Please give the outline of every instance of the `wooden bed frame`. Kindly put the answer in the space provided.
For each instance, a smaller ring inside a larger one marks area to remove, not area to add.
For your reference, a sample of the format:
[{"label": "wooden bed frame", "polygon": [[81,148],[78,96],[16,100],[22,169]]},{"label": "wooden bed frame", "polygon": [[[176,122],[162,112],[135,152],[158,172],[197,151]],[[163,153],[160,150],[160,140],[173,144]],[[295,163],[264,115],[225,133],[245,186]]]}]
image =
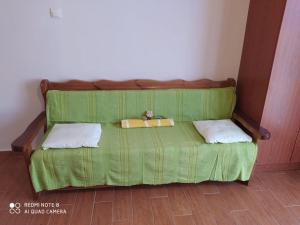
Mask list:
[{"label": "wooden bed frame", "polygon": [[[41,91],[43,96],[45,105],[46,105],[46,95],[48,90],[62,90],[66,91],[75,90],[136,90],[159,89],[170,89],[175,88],[190,89],[207,88],[230,87],[235,87],[236,83],[234,79],[229,78],[229,79],[222,81],[214,81],[206,79],[191,81],[179,80],[164,81],[150,80],[134,80],[122,81],[100,80],[92,82],[88,81],[74,80],[63,82],[51,82],[47,80],[42,80],[40,84]],[[32,143],[42,129],[46,130],[46,114],[44,110],[34,119],[26,129],[12,144],[12,150],[14,151],[23,152],[30,182],[31,180],[29,172],[30,157],[34,150],[32,147]],[[265,129],[256,125],[250,120],[240,113],[235,111],[232,119],[244,130],[253,137],[256,142],[258,139],[265,140],[270,139],[270,133]],[[58,190],[72,190],[79,189],[98,188],[109,187],[104,185],[97,186],[80,188],[82,187],[71,187],[60,189]],[[31,186],[34,199],[38,199],[38,197],[41,192],[37,193],[35,192],[31,183]],[[240,183],[248,184],[248,181]]]}]

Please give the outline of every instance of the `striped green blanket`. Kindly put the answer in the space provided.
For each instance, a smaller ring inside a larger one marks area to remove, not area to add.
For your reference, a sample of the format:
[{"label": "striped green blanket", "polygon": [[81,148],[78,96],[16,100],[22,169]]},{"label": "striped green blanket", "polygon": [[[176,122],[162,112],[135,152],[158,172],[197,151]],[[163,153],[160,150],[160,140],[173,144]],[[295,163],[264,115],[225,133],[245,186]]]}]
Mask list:
[{"label": "striped green blanket", "polygon": [[33,185],[36,192],[44,190],[51,190],[69,186],[82,187],[97,185],[116,185],[123,186],[141,184],[153,184],[151,185],[179,182],[180,183],[195,183],[208,180],[221,181],[248,180],[256,158],[257,150],[256,144],[252,143],[218,144],[207,144],[192,125],[192,122],[175,122],[175,127],[122,129],[118,123],[102,123],[103,130],[99,148],[59,149],[43,150],[40,148],[34,152],[31,158],[30,171]]},{"label": "striped green blanket", "polygon": [[232,112],[235,106],[236,98],[234,87],[226,88],[204,89],[182,89],[160,90],[141,90],[119,91],[49,91],[47,94],[47,104],[46,108],[47,118],[47,122],[49,127],[55,123],[68,122],[103,122],[108,123],[115,122],[119,122],[124,119],[141,118],[146,110],[153,111],[154,116],[163,116],[167,118],[172,118],[176,121],[189,121],[211,119],[230,119],[232,116]]}]

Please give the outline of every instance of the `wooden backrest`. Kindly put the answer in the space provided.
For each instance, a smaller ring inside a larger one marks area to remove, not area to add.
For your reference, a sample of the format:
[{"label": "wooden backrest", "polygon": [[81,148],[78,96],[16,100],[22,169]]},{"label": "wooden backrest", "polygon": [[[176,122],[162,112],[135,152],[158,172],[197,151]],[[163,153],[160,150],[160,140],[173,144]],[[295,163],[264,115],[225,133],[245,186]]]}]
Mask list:
[{"label": "wooden backrest", "polygon": [[231,78],[226,79],[228,80],[218,81],[213,81],[208,79],[204,79],[191,81],[182,80],[180,79],[167,81],[163,81],[140,79],[123,81],[101,80],[95,81],[91,81],[71,80],[63,82],[51,82],[45,79],[41,81],[40,86],[42,94],[46,104],[46,95],[48,90],[62,90],[66,91],[77,90],[138,90],[161,89],[173,89],[177,88],[188,89],[197,89],[229,87],[236,87],[236,81]]}]

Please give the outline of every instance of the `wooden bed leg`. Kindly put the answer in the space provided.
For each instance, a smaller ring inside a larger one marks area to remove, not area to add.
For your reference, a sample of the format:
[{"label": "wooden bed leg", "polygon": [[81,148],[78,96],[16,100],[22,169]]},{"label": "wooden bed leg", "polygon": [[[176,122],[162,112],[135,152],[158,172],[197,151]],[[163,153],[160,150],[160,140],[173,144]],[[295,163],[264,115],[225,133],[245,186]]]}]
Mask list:
[{"label": "wooden bed leg", "polygon": [[249,182],[249,180],[245,181],[236,180],[238,181],[235,182],[240,183],[244,185],[248,186]]},{"label": "wooden bed leg", "polygon": [[247,181],[242,181],[241,183],[244,185],[248,186],[249,182],[249,180]]},{"label": "wooden bed leg", "polygon": [[27,153],[25,150],[24,156],[26,167],[27,173],[26,171],[30,184],[30,186],[33,198],[34,201],[38,200],[39,196],[40,196],[40,192],[35,192],[31,178],[29,170],[30,159],[30,155],[25,153]]}]

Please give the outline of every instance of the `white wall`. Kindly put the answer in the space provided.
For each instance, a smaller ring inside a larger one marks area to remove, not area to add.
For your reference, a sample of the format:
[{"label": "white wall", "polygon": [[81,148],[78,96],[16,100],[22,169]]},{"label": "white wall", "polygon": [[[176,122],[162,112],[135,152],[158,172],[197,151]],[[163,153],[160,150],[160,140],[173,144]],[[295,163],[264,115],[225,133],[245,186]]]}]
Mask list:
[{"label": "white wall", "polygon": [[[85,80],[106,79],[120,80],[136,78],[147,78],[164,80],[178,78],[190,80],[202,78],[207,78],[219,80],[224,78],[237,76],[247,15],[249,0],[71,0],[50,0],[36,1],[2,0],[0,10],[0,150],[8,150],[13,139],[23,131],[25,127],[42,109],[41,97],[39,91],[39,82],[43,77],[52,80],[81,79]],[[54,19],[49,16],[49,7],[62,7],[64,15],[63,19]]]}]

